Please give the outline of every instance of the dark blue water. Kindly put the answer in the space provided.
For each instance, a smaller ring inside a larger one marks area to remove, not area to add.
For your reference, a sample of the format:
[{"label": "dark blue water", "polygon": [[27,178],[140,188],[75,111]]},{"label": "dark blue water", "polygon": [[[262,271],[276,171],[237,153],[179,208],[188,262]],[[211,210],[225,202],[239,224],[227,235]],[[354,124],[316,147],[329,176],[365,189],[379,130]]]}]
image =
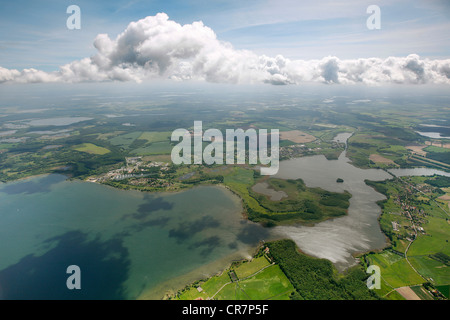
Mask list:
[{"label": "dark blue water", "polygon": [[[68,181],[62,175],[48,175],[0,185],[0,299],[135,299],[142,295],[159,298],[151,292],[157,287],[160,295],[167,289],[179,289],[170,281],[187,274],[208,275],[223,269],[225,262],[247,255],[261,239],[269,238],[267,230],[242,218],[240,201],[223,187],[200,187],[177,193],[147,193],[119,190],[97,184],[78,181]],[[81,270],[81,290],[69,290],[65,283],[69,276],[66,272],[68,265],[78,265]],[[178,285],[183,285],[195,279],[186,278]],[[222,261],[218,266],[210,267],[216,261]]]}]

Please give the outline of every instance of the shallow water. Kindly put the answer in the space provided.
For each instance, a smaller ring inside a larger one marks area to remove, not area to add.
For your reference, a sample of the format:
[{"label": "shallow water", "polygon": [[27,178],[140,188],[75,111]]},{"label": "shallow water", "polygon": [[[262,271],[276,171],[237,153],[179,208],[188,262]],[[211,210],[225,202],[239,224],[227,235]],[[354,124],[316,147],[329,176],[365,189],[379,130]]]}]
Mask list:
[{"label": "shallow water", "polygon": [[[360,169],[352,165],[350,161],[343,151],[337,160],[328,160],[322,155],[287,160],[280,163],[280,170],[275,177],[287,179],[293,179],[302,178],[308,187],[320,187],[326,190],[337,192],[349,191],[352,195],[347,216],[341,217],[315,224],[313,227],[300,225],[288,226],[281,226],[274,229],[280,235],[293,239],[302,251],[313,256],[327,259],[334,263],[339,270],[343,270],[356,263],[353,254],[383,248],[386,244],[386,238],[379,227],[378,218],[381,213],[381,208],[375,203],[386,197],[365,184],[364,180],[380,181],[393,178],[390,174],[381,169]],[[448,172],[427,168],[414,168],[410,169],[390,169],[389,172],[397,176],[422,175],[432,175],[436,174],[450,176]],[[352,133],[342,133],[336,136],[334,140],[343,143],[350,137]],[[335,182],[339,177],[345,181],[341,183]]]},{"label": "shallow water", "polygon": [[[133,299],[166,281],[192,272],[201,267],[219,260],[225,262],[233,256],[248,256],[260,241],[269,237],[268,230],[242,218],[240,200],[224,187],[204,186],[177,193],[147,193],[119,190],[102,185],[78,181],[67,181],[62,175],[47,175],[0,185],[0,299]],[[81,290],[68,290],[66,286],[66,267],[73,264],[81,268]],[[203,268],[203,274],[219,272],[215,264],[211,269]]]},{"label": "shallow water", "polygon": [[[308,187],[320,187],[326,190],[337,192],[349,191],[352,195],[348,211],[348,215],[319,223],[312,226],[297,225],[275,227],[275,232],[293,239],[301,250],[306,253],[321,258],[325,258],[331,261],[341,270],[355,264],[352,254],[360,252],[384,247],[386,243],[384,235],[381,231],[377,219],[382,212],[376,202],[386,197],[365,184],[364,179],[379,181],[391,178],[389,174],[382,170],[371,169],[365,170],[353,167],[343,152],[338,160],[328,160],[322,155],[293,159],[281,162],[279,171],[275,177],[287,179],[302,179]],[[344,182],[336,183],[337,178],[342,178]]]},{"label": "shallow water", "polygon": [[[97,184],[79,181],[69,181],[62,175],[46,175],[0,185],[0,299],[134,299],[143,294],[153,298],[161,297],[168,288],[175,290],[200,277],[206,277],[222,270],[234,259],[250,256],[259,241],[285,237],[293,239],[301,250],[313,256],[329,259],[341,270],[355,264],[352,254],[384,247],[386,242],[377,220],[382,211],[375,202],[385,197],[365,184],[363,180],[383,180],[393,177],[383,170],[371,169],[365,170],[354,167],[342,152],[338,160],[328,160],[323,156],[314,156],[282,161],[276,177],[285,179],[302,178],[307,186],[338,192],[348,191],[352,194],[348,215],[311,226],[293,225],[267,229],[243,219],[241,201],[225,188],[214,186],[203,186],[176,193],[147,193],[120,190]],[[66,286],[66,267],[73,264],[79,265],[82,273],[82,290],[68,290]],[[440,170],[418,168],[390,170],[397,175],[439,174]],[[336,183],[337,178],[345,179],[343,183]]]}]

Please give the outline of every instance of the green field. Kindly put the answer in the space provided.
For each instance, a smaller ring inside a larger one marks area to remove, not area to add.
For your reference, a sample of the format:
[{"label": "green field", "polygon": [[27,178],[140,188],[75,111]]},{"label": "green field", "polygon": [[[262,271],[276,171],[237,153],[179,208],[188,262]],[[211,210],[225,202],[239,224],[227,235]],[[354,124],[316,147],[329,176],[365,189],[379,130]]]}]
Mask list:
[{"label": "green field", "polygon": [[242,279],[249,276],[254,273],[263,268],[270,265],[270,264],[266,258],[262,256],[254,259],[250,263],[246,262],[240,265],[234,270],[236,274],[239,279]]},{"label": "green field", "polygon": [[411,289],[418,295],[421,300],[433,300],[429,293],[427,293],[423,286],[412,286]]},{"label": "green field", "polygon": [[448,242],[450,239],[450,224],[444,219],[430,216],[427,217],[428,223],[424,225],[424,227],[427,233],[426,235],[420,235],[413,243],[410,248],[408,255],[411,256],[422,255],[426,255],[441,252],[445,254],[450,255],[450,243]]},{"label": "green field", "polygon": [[433,259],[428,256],[414,256],[409,258],[410,262],[419,273],[429,279],[433,284],[441,285],[450,284],[450,267],[440,262]]},{"label": "green field", "polygon": [[[423,299],[433,299],[430,295],[422,290],[420,285],[427,282],[435,286],[450,284],[450,273],[448,264],[450,249],[449,241],[450,235],[450,225],[448,221],[448,215],[432,201],[443,193],[439,188],[447,183],[446,177],[405,177],[401,179],[388,180],[376,183],[367,181],[366,183],[372,186],[378,191],[386,195],[388,199],[379,203],[383,209],[383,213],[379,220],[381,228],[390,240],[390,247],[379,253],[374,253],[367,255],[368,263],[378,265],[381,270],[382,281],[381,296],[385,295],[394,288],[418,285],[412,289]],[[411,221],[400,213],[406,209],[401,207],[400,203],[404,203],[408,201],[409,206],[407,210],[415,210],[415,225],[421,227],[424,231],[418,232],[417,236],[410,246],[407,253],[408,259],[412,266],[409,265],[407,260],[402,256],[410,242],[405,237],[411,237],[411,233],[414,233]],[[419,192],[413,188],[406,192],[406,186],[421,186],[425,191]],[[397,223],[398,232],[393,230],[392,222]],[[389,294],[385,297],[393,300],[396,296]]]},{"label": "green field", "polygon": [[278,241],[268,242],[265,246],[260,248],[259,252],[253,260],[235,263],[231,267],[220,274],[205,280],[198,281],[178,292],[174,298],[184,300],[204,299],[233,300],[292,300],[305,299],[309,300],[350,299],[362,300],[369,299],[379,299],[374,291],[368,289],[366,285],[367,274],[358,266],[347,270],[345,274],[339,274],[330,261],[311,257],[299,252],[294,242],[290,240],[280,240]]},{"label": "green field", "polygon": [[348,149],[347,154],[348,156],[356,166],[365,168],[372,167],[378,167],[382,168],[396,166],[391,164],[373,163],[369,158],[371,154],[376,154],[393,161],[397,163],[401,163],[405,160],[408,153],[407,149],[404,146],[405,142],[377,132],[365,131],[357,132],[348,139]]},{"label": "green field", "polygon": [[146,143],[151,143],[163,141],[169,141],[172,133],[170,132],[144,132],[137,138],[140,140],[145,140],[148,142]]},{"label": "green field", "polygon": [[107,149],[93,144],[91,143],[82,143],[84,144],[77,145],[73,147],[74,149],[75,150],[88,153],[90,154],[101,155],[107,154],[111,151]]},{"label": "green field", "polygon": [[448,148],[439,147],[435,146],[428,146],[423,149],[423,150],[428,152],[441,153],[449,153],[450,151]]},{"label": "green field", "polygon": [[408,263],[405,258],[386,250],[381,253],[373,254],[368,256],[371,265],[378,265],[380,268],[382,280],[382,285],[384,284],[391,289],[406,286],[417,285],[423,283],[424,281],[411,267]]},{"label": "green field", "polygon": [[[206,280],[200,281],[186,288],[177,297],[177,299],[184,300],[206,299],[213,298],[217,300],[263,300],[267,299],[286,300],[294,289],[278,265],[271,265],[263,255],[250,261],[246,261],[239,265],[226,270],[220,275],[212,277]],[[233,282],[229,275],[230,270],[237,275],[237,280]]]},{"label": "green field", "polygon": [[450,285],[445,285],[441,286],[436,286],[436,287],[448,300],[450,297]]},{"label": "green field", "polygon": [[265,269],[254,276],[241,281],[235,284],[235,295],[236,299],[265,300],[275,299],[276,300],[286,300],[294,289],[290,282],[283,273],[278,265],[274,265]]},{"label": "green field", "polygon": [[137,139],[141,136],[142,132],[132,132],[126,134],[120,135],[112,138],[108,140],[111,144],[124,148],[129,148],[130,145]]},{"label": "green field", "polygon": [[134,155],[143,156],[149,155],[153,155],[170,154],[172,149],[172,146],[169,141],[161,141],[159,142],[155,142],[145,146],[134,149],[131,153]]}]

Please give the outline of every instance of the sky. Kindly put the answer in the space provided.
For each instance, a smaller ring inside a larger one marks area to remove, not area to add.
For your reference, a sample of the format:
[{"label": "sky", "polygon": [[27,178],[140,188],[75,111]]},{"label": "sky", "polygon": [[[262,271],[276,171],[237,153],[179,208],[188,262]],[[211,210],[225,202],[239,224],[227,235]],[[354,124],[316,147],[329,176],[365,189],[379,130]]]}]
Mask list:
[{"label": "sky", "polygon": [[[297,84],[307,82],[339,83],[343,84],[362,83],[372,85],[382,83],[429,83],[450,84],[450,1],[444,0],[389,1],[341,0],[304,1],[300,0],[257,1],[213,0],[156,1],[148,0],[87,1],[83,0],[18,0],[0,2],[0,83],[115,81],[144,81],[150,79],[171,79],[177,81],[197,80],[212,82],[241,83]],[[66,13],[67,6],[75,4],[80,7],[80,30],[69,30],[65,24],[70,15]],[[378,5],[380,9],[380,29],[370,30],[365,22],[372,15],[365,10],[371,5]]]}]

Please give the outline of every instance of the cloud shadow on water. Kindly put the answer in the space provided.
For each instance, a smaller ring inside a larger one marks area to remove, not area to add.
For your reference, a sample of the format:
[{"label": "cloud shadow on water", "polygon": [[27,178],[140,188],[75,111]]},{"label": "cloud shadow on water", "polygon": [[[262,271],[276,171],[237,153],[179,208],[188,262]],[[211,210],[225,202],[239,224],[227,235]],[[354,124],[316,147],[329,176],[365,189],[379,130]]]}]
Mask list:
[{"label": "cloud shadow on water", "polygon": [[3,192],[10,195],[19,194],[25,194],[44,193],[49,192],[52,185],[60,182],[66,180],[65,176],[55,174],[51,174],[43,177],[38,178],[38,180],[32,180],[20,181],[15,183],[7,184],[2,188],[0,188],[0,192]]},{"label": "cloud shadow on water", "polygon": [[173,208],[173,204],[164,200],[162,197],[155,198],[146,194],[144,198],[145,202],[139,205],[137,212],[128,214],[122,218],[132,218],[138,220],[144,220],[150,215],[154,212],[160,210],[170,210]]},{"label": "cloud shadow on water", "polygon": [[[17,263],[0,271],[0,299],[13,300],[72,300],[83,299],[92,300],[97,299],[122,300],[127,298],[122,284],[127,280],[130,266],[128,250],[124,247],[120,238],[116,238],[101,242],[99,239],[87,240],[87,235],[78,231],[71,231],[62,235],[46,240],[50,242],[57,242],[56,246],[41,256],[27,255]],[[66,285],[67,278],[71,275],[66,273],[68,265],[76,265],[80,267],[81,273],[81,289],[69,290]]]},{"label": "cloud shadow on water", "polygon": [[256,244],[261,240],[262,240],[266,239],[270,237],[270,232],[265,228],[259,225],[247,222],[248,221],[244,221],[241,223],[245,224],[241,230],[237,235],[237,240],[243,243],[252,245]]},{"label": "cloud shadow on water", "polygon": [[173,237],[176,238],[177,242],[180,243],[195,235],[195,234],[204,230],[208,228],[216,228],[220,226],[220,222],[210,216],[206,216],[191,222],[184,222],[179,224],[178,228],[169,230],[169,237]]},{"label": "cloud shadow on water", "polygon": [[146,228],[153,227],[165,227],[170,220],[170,218],[168,217],[161,217],[153,219],[143,222],[139,222],[125,228],[124,229],[119,235],[123,237],[127,236],[131,236],[133,233],[140,232]]},{"label": "cloud shadow on water", "polygon": [[198,241],[192,244],[189,248],[192,249],[203,247],[205,247],[200,253],[201,256],[206,258],[208,256],[218,247],[220,246],[221,242],[220,238],[217,236],[212,236],[207,238],[200,241]]}]

